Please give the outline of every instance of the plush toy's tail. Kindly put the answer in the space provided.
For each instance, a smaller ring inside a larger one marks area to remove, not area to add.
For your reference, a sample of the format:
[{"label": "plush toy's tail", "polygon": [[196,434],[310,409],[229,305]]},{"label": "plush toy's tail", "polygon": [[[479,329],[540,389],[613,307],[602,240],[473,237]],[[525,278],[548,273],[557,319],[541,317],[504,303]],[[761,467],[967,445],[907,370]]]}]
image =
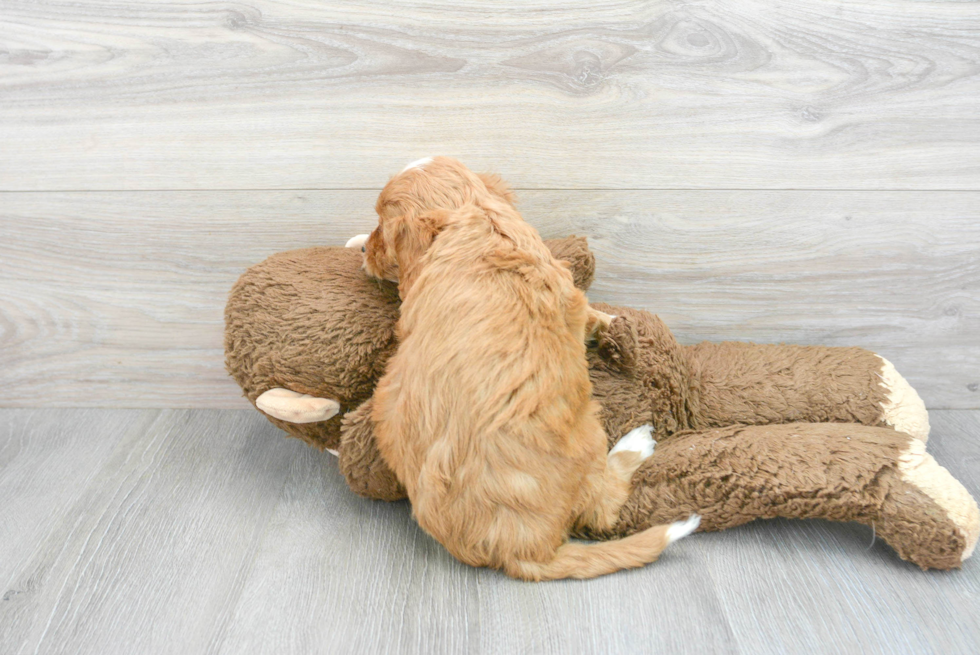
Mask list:
[{"label": "plush toy's tail", "polygon": [[689,519],[666,525],[659,525],[621,539],[589,544],[566,543],[559,547],[553,560],[547,563],[519,561],[505,565],[505,571],[514,578],[537,581],[570,578],[588,579],[615,572],[622,569],[639,567],[655,561],[668,545],[694,532],[700,523],[700,516],[692,515]]}]

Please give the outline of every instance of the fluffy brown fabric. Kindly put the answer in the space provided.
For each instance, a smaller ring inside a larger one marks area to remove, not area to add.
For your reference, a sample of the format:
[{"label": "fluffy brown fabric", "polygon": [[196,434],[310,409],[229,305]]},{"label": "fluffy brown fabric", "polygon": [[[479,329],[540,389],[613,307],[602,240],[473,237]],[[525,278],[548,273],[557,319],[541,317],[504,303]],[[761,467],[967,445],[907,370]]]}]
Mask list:
[{"label": "fluffy brown fabric", "polygon": [[702,516],[701,530],[712,531],[730,528],[760,518],[814,518],[838,521],[855,521],[874,527],[878,536],[891,545],[901,557],[926,568],[957,568],[966,544],[962,534],[951,523],[944,509],[924,492],[901,478],[897,459],[913,438],[893,430],[850,424],[802,423],[764,426],[733,426],[702,431],[683,431],[658,444],[653,458],[636,473],[635,490],[621,512],[620,522],[612,532],[601,537],[619,536],[698,511]]},{"label": "fluffy brown fabric", "polygon": [[[881,426],[881,359],[863,349],[723,344],[679,345],[661,320],[647,312],[597,305],[598,309],[619,316],[588,353],[594,397],[602,404],[601,420],[612,442],[636,426],[653,422],[659,445],[638,473],[637,485],[612,535],[628,534],[648,525],[682,518],[692,511],[702,514],[702,530],[715,530],[774,516],[859,521],[870,524],[902,557],[928,568],[952,568],[976,539],[975,530],[964,532],[924,489],[902,478],[896,470],[896,456],[910,437]],[[251,401],[274,386],[338,400],[346,413],[320,423],[301,425],[269,420],[312,445],[339,449],[341,470],[356,493],[389,501],[404,498],[404,491],[377,452],[366,406],[352,411],[369,398],[392,351],[398,308],[395,285],[368,280],[360,269],[361,254],[340,248],[318,248],[279,254],[247,271],[233,289],[226,312],[227,367]],[[595,266],[583,238],[549,243],[556,257],[570,261],[578,286],[586,288]],[[977,505],[960,486],[958,513],[977,522]],[[959,485],[945,471],[944,485]]]},{"label": "fluffy brown fabric", "polygon": [[860,348],[833,348],[787,345],[762,345],[733,342],[704,343],[684,348],[691,380],[700,391],[698,410],[690,427],[712,427],[736,424],[766,424],[792,422],[851,422],[866,425],[883,425],[880,408],[887,395],[878,380],[883,361],[875,354]]},{"label": "fluffy brown fabric", "polygon": [[740,424],[758,425],[795,422],[851,422],[866,425],[883,425],[880,405],[887,393],[880,383],[881,358],[865,349],[741,343],[703,343],[693,346],[681,346],[659,318],[645,311],[596,303],[595,308],[621,317],[603,337],[599,350],[590,354],[594,377],[600,377],[603,384],[595,384],[594,394],[604,407],[607,431],[613,441],[638,420],[653,422],[657,440],[684,429],[699,429]]},{"label": "fluffy brown fabric", "polygon": [[[225,312],[225,364],[252,404],[267,389],[281,387],[315,396],[340,400],[342,412],[352,410],[370,397],[387,361],[396,348],[394,329],[398,316],[397,285],[369,280],[360,269],[360,253],[336,248],[315,248],[278,253],[247,271],[232,288]],[[276,426],[318,448],[336,448],[340,442],[341,415],[326,422],[296,425],[268,417]]]},{"label": "fluffy brown fabric", "polygon": [[342,438],[339,461],[340,470],[354,492],[366,497],[380,500],[393,501],[407,498],[407,493],[392,470],[386,465],[376,444],[372,419],[373,404],[370,399],[360,407],[343,417]]}]

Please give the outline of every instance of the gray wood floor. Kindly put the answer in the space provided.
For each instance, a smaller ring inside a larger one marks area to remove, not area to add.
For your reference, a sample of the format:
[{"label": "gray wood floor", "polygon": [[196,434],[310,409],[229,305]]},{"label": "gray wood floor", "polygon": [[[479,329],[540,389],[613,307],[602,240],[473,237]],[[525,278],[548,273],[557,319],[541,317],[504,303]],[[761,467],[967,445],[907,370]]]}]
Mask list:
[{"label": "gray wood floor", "polygon": [[[980,568],[972,560],[959,572],[923,572],[899,559],[864,526],[810,521],[768,521],[681,541],[654,565],[586,582],[518,583],[496,572],[462,566],[416,527],[405,503],[387,504],[360,499],[347,490],[332,458],[286,438],[253,410],[210,410],[0,409],[0,651],[7,653],[574,653],[666,652],[677,653],[971,653],[980,641]],[[934,411],[930,450],[976,496],[980,491],[980,411]]]}]

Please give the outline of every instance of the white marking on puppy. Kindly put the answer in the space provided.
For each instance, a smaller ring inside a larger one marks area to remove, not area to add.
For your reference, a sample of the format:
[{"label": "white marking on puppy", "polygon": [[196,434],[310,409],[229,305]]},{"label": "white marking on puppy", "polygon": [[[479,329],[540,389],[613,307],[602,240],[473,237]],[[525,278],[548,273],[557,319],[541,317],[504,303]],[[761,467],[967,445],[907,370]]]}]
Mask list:
[{"label": "white marking on puppy", "polygon": [[349,239],[345,245],[346,248],[362,248],[366,243],[370,235],[368,234],[359,234]]},{"label": "white marking on puppy", "polygon": [[413,168],[421,168],[433,161],[433,157],[426,157],[421,159],[414,161],[408,164],[401,172],[407,171]]},{"label": "white marking on puppy", "polygon": [[338,402],[331,399],[315,397],[307,394],[302,394],[283,388],[273,388],[260,395],[256,400],[256,406],[262,411],[275,418],[292,423],[310,423],[328,420],[339,412],[340,406]]},{"label": "white marking on puppy", "polygon": [[622,451],[634,451],[639,453],[643,460],[653,455],[656,443],[656,441],[652,438],[653,426],[648,424],[634,429],[621,438],[611,450],[610,455]]},{"label": "white marking on puppy", "polygon": [[701,518],[699,515],[691,515],[686,521],[678,521],[672,524],[667,531],[667,537],[670,544],[693,533],[699,526]]},{"label": "white marking on puppy", "polygon": [[879,355],[883,363],[880,375],[882,385],[888,393],[886,400],[881,403],[882,409],[882,419],[890,426],[896,430],[906,433],[924,442],[928,440],[930,429],[927,410],[923,401],[913,387],[901,376],[890,362]]},{"label": "white marking on puppy", "polygon": [[325,450],[331,454],[337,457],[339,457],[339,453],[338,451],[334,449],[326,448]]}]

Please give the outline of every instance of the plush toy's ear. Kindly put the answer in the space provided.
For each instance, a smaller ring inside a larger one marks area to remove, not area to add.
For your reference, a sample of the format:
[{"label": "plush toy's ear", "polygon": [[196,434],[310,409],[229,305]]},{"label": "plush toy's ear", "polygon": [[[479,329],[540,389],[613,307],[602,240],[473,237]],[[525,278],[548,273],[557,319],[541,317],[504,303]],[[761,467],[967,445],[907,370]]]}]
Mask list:
[{"label": "plush toy's ear", "polygon": [[583,291],[587,291],[593,279],[595,270],[595,259],[588,247],[587,238],[573,236],[560,239],[545,240],[545,244],[556,258],[569,262],[576,286]]},{"label": "plush toy's ear", "polygon": [[516,196],[511,190],[508,184],[497,174],[485,173],[480,173],[478,176],[490,192],[505,201],[511,205],[515,205],[517,200]]},{"label": "plush toy's ear", "polygon": [[340,404],[333,399],[316,397],[309,394],[303,394],[284,388],[272,388],[261,394],[255,401],[256,407],[265,413],[275,418],[292,423],[312,423],[329,420],[339,412]]}]

